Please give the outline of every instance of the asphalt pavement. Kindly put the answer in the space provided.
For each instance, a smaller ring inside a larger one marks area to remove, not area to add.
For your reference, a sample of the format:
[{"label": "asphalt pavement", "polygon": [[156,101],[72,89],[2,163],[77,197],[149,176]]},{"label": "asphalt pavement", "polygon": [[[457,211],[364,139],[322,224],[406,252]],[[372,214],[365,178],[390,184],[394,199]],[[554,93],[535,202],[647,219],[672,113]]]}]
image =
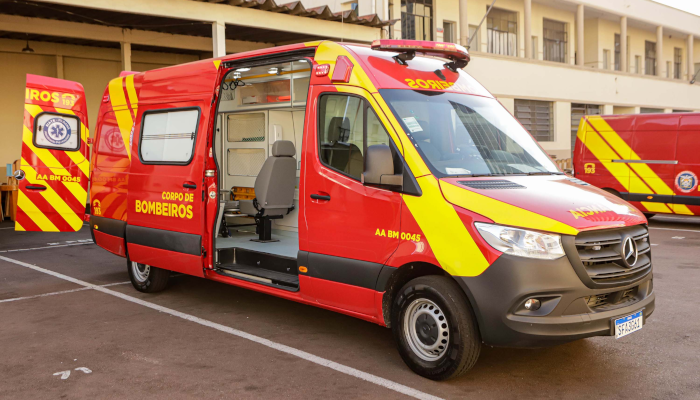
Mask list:
[{"label": "asphalt pavement", "polygon": [[508,399],[516,398],[559,399],[700,399],[700,289],[700,217],[656,216],[650,222],[657,309],[640,331],[615,341],[614,337],[596,337],[546,349],[509,349],[484,347],[476,367],[459,379],[436,383],[413,374],[404,364],[396,350],[390,330],[351,317],[203,279],[181,275],[174,276],[167,291],[155,294],[140,294],[129,284],[125,260],[93,245],[87,228],[72,234],[14,232],[10,222],[0,223],[0,394],[3,399],[108,398],[160,399],[277,398],[305,399],[326,398],[411,398]]}]

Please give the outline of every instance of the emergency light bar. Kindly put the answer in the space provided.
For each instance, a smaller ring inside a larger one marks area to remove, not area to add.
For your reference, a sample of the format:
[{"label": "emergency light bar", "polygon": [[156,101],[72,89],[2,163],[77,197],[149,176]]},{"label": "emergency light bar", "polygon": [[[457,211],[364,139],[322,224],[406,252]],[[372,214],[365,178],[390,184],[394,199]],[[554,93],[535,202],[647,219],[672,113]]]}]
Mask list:
[{"label": "emergency light bar", "polygon": [[441,57],[450,59],[452,61],[444,65],[455,73],[457,68],[464,68],[470,60],[470,55],[465,47],[452,43],[428,41],[406,40],[381,39],[372,41],[371,49],[375,50],[396,52],[401,53],[393,58],[401,65],[407,65],[407,62],[414,58],[416,52],[431,56]]}]

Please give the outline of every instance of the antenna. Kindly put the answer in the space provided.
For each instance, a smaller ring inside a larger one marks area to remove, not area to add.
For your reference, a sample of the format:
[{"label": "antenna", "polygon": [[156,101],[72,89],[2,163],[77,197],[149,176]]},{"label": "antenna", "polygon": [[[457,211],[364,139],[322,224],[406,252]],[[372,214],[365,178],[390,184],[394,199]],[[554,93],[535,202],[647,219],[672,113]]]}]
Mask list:
[{"label": "antenna", "polygon": [[[497,0],[493,0],[486,13],[477,27],[476,31],[478,32],[485,19],[486,19],[488,15],[492,9],[496,1]],[[468,50],[469,49],[472,41],[476,36],[476,34],[469,39],[469,41],[466,46]]]}]

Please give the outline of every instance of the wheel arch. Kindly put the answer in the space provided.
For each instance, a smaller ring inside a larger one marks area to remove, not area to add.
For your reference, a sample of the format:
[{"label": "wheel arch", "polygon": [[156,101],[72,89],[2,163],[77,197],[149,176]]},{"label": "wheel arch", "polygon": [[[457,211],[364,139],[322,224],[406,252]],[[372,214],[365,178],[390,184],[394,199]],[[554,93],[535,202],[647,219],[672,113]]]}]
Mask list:
[{"label": "wheel arch", "polygon": [[481,334],[482,320],[480,311],[471,292],[465,282],[458,277],[453,276],[439,266],[426,262],[412,262],[403,265],[398,268],[394,268],[386,266],[383,268],[389,268],[393,269],[384,286],[384,294],[382,298],[382,311],[385,324],[388,328],[391,328],[391,312],[393,300],[401,288],[408,282],[418,277],[434,275],[440,276],[444,276],[456,282],[465,294],[477,320],[477,324]]}]

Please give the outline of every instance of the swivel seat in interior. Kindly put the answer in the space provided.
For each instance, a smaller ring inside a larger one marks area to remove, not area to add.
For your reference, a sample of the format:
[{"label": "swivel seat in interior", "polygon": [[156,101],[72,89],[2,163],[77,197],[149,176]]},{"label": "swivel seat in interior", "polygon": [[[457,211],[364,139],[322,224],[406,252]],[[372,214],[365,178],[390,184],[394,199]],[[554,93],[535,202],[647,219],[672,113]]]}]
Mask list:
[{"label": "swivel seat in interior", "polygon": [[240,200],[240,212],[255,217],[259,238],[250,240],[261,242],[274,242],[279,241],[271,239],[271,220],[282,218],[294,209],[294,196],[296,180],[296,162],[294,158],[296,151],[293,142],[285,140],[277,140],[272,147],[271,156],[266,159],[255,181],[254,188],[256,197],[252,200]]}]

